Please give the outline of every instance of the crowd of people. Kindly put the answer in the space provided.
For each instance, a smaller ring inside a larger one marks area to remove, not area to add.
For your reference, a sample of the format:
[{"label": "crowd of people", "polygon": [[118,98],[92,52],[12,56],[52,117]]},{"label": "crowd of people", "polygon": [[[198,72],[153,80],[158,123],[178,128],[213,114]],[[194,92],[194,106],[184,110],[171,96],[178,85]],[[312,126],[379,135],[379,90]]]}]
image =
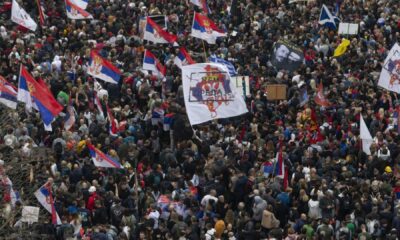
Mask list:
[{"label": "crowd of people", "polygon": [[[351,43],[346,53],[337,58],[331,57],[342,39],[335,30],[317,24],[322,4],[332,8],[337,1],[315,0],[290,2],[286,0],[219,0],[207,1],[211,12],[209,16],[229,37],[217,39],[217,44],[206,44],[190,35],[194,11],[202,11],[188,1],[124,0],[89,1],[87,11],[93,15],[94,20],[71,20],[66,17],[64,1],[43,0],[46,23],[35,32],[24,29],[10,20],[10,10],[0,11],[0,75],[17,87],[20,65],[25,65],[35,78],[43,79],[52,93],[65,108],[72,102],[76,112],[76,122],[69,131],[65,131],[62,113],[52,124],[52,132],[45,130],[38,111],[26,112],[22,103],[12,120],[0,128],[2,159],[0,168],[4,174],[12,167],[6,156],[15,153],[25,161],[36,148],[50,148],[51,154],[29,161],[30,170],[25,179],[10,179],[35,190],[48,181],[52,184],[55,208],[62,221],[62,225],[52,225],[52,215],[41,208],[39,221],[27,227],[50,239],[172,239],[176,240],[217,239],[308,239],[397,239],[400,235],[400,182],[397,178],[400,136],[397,117],[400,104],[397,94],[376,87],[384,59],[393,45],[400,40],[400,0],[340,0],[340,19],[344,22],[359,23],[358,35],[347,36]],[[149,15],[165,15],[168,19],[168,31],[178,35],[178,44],[186,47],[196,63],[205,62],[204,55],[214,55],[233,62],[239,76],[250,76],[251,95],[245,98],[249,112],[244,115],[193,126],[189,124],[184,103],[180,69],[172,63],[179,49],[169,44],[153,44],[141,39],[140,19]],[[108,117],[101,114],[95,104],[95,81],[87,72],[89,56],[93,48],[122,71],[119,85],[100,81],[103,94],[100,100],[105,112],[106,103],[121,126],[117,135],[110,135]],[[303,50],[306,61],[294,72],[276,69],[270,62],[274,43],[280,39],[290,42]],[[13,207],[5,185],[0,189],[2,208],[1,220],[12,233],[25,226],[18,221],[21,206],[41,206],[34,197],[20,193],[20,200]],[[143,49],[150,49],[167,67],[166,77],[160,78],[142,71]],[[93,165],[88,148],[90,143],[122,164],[122,169],[98,168]],[[274,163],[281,152],[287,172],[288,184],[274,173],[264,174],[264,166]],[[266,86],[273,83],[287,84],[287,100],[269,101]],[[360,136],[360,115],[364,119],[373,137],[370,156],[363,151]],[[331,105],[323,108],[312,99],[322,81],[324,92]],[[36,1],[18,1],[31,17],[38,16]],[[172,119],[167,127],[159,118],[160,114]],[[306,104],[301,101],[304,87],[310,97]]]}]

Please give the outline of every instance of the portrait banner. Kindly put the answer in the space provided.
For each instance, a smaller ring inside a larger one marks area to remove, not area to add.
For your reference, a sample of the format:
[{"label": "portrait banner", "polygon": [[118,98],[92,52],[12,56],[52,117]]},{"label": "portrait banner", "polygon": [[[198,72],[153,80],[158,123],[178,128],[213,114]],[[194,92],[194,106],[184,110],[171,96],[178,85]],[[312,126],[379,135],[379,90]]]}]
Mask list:
[{"label": "portrait banner", "polygon": [[304,55],[302,50],[296,46],[288,42],[282,41],[280,40],[275,43],[273,48],[273,52],[271,56],[271,63],[275,68],[279,70],[283,69],[292,72],[296,70],[304,61]]},{"label": "portrait banner", "polygon": [[211,63],[201,63],[184,66],[182,68],[182,78],[185,104],[188,117],[191,125],[194,125],[216,119],[234,117],[248,112],[246,105],[243,98],[240,93],[236,91],[236,83],[232,80],[228,70],[224,65]]},{"label": "portrait banner", "polygon": [[393,92],[400,93],[400,46],[396,43],[392,48],[389,53],[383,65],[378,83],[378,86]]}]

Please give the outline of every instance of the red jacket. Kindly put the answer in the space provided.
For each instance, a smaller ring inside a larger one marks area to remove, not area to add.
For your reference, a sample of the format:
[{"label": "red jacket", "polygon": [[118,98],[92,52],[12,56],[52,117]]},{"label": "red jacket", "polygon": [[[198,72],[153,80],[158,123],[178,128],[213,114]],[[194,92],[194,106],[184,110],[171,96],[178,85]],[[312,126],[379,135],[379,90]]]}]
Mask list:
[{"label": "red jacket", "polygon": [[89,211],[93,211],[95,204],[95,200],[98,199],[97,193],[95,192],[93,192],[90,196],[87,203],[86,207]]}]

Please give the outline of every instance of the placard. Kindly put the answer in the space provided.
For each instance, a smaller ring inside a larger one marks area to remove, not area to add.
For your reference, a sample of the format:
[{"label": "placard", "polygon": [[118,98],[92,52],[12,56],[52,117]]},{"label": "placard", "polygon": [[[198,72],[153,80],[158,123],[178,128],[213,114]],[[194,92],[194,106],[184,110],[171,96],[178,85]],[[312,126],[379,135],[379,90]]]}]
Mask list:
[{"label": "placard", "polygon": [[239,76],[235,77],[232,77],[233,81],[234,80],[237,91],[239,93],[244,97],[246,96],[249,97],[250,95],[250,83],[249,76]]},{"label": "placard", "polygon": [[287,98],[286,93],[287,85],[281,84],[270,84],[266,86],[267,98],[269,100],[286,100]]},{"label": "placard", "polygon": [[33,223],[38,222],[39,214],[39,207],[25,206],[23,206],[22,211],[22,215],[21,220],[22,222]]},{"label": "placard", "polygon": [[339,25],[338,34],[349,35],[357,35],[358,33],[359,26],[358,24],[346,23],[339,23]]}]

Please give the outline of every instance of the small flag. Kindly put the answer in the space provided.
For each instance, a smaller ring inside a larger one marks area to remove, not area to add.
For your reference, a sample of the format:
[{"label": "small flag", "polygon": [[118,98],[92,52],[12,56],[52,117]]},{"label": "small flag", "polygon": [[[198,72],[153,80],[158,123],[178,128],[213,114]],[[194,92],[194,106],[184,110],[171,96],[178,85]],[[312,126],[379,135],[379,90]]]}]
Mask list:
[{"label": "small flag", "polygon": [[99,112],[104,119],[105,116],[100,100],[96,92],[94,98],[94,103],[96,106]]},{"label": "small flag", "polygon": [[51,214],[52,218],[52,223],[55,225],[60,225],[61,221],[55,209],[53,196],[52,193],[52,186],[50,182],[48,182],[45,184],[37,190],[34,194],[37,199],[42,206]]},{"label": "small flag", "polygon": [[196,63],[191,57],[187,51],[184,47],[180,47],[178,55],[176,56],[174,60],[174,64],[178,66],[180,69],[183,65],[184,66]]},{"label": "small flag", "polygon": [[215,44],[218,37],[225,37],[227,36],[226,32],[225,32],[218,28],[216,24],[207,17],[201,14],[195,12],[194,15],[192,29],[191,36],[204,40],[210,44]]},{"label": "small flag", "polygon": [[317,93],[315,97],[314,98],[315,103],[316,103],[321,106],[326,107],[327,107],[331,104],[330,103],[326,98],[323,92],[323,86],[322,81],[321,81],[318,87]]},{"label": "small flag", "polygon": [[178,46],[177,42],[176,42],[178,38],[177,36],[170,33],[165,30],[149,17],[147,17],[145,30],[144,33],[144,40],[147,40],[156,43],[167,43],[174,44],[174,46]]},{"label": "small flag", "polygon": [[94,165],[98,167],[113,168],[122,168],[121,164],[117,161],[109,156],[105,154],[101,151],[90,144],[88,146],[91,158],[92,158]]},{"label": "small flag", "polygon": [[282,178],[283,178],[283,187],[285,191],[288,185],[288,171],[285,165],[283,157],[282,148],[282,143],[279,149],[279,153],[277,155],[276,174],[276,176]]},{"label": "small flag", "polygon": [[93,16],[89,13],[75,4],[74,0],[65,0],[66,10],[67,17],[71,19],[78,20],[89,19],[93,19]]},{"label": "small flag", "polygon": [[373,142],[373,139],[366,124],[365,123],[363,118],[361,114],[360,117],[360,137],[362,141],[362,145],[363,153],[364,151],[367,155],[371,155],[370,148]]},{"label": "small flag", "polygon": [[94,77],[110,83],[118,84],[120,79],[121,74],[120,70],[116,67],[110,62],[102,58],[96,51],[92,50],[90,56],[89,65],[87,73],[90,75]]},{"label": "small flag", "polygon": [[173,122],[175,113],[169,113],[164,116],[163,125],[163,130],[165,131],[169,131]]},{"label": "small flag", "polygon": [[347,50],[347,49],[351,42],[347,39],[343,38],[341,42],[337,48],[335,49],[334,53],[334,57],[338,57],[344,54]]},{"label": "small flag", "polygon": [[71,129],[75,123],[76,119],[75,114],[75,110],[72,103],[73,103],[72,100],[71,95],[69,98],[69,102],[66,111],[66,116],[64,118],[64,127],[67,131]]},{"label": "small flag", "polygon": [[8,107],[14,109],[16,109],[17,105],[17,92],[16,88],[7,81],[4,77],[0,76],[0,103],[2,103]]},{"label": "small flag", "polygon": [[270,161],[266,161],[262,166],[262,171],[265,177],[267,177],[271,174],[273,173],[273,165]]},{"label": "small flag", "polygon": [[16,0],[13,0],[12,5],[12,9],[11,20],[16,23],[32,31],[35,31],[37,27],[37,25],[26,11],[22,8],[20,6],[17,2]]},{"label": "small flag", "polygon": [[153,75],[161,76],[165,77],[166,73],[166,67],[163,65],[161,63],[150,50],[145,50],[143,64],[143,69],[152,71]]},{"label": "small flag", "polygon": [[337,26],[340,21],[338,17],[334,16],[329,10],[327,6],[324,3],[321,9],[319,21],[319,24],[332,29],[337,29]]},{"label": "small flag", "polygon": [[29,91],[28,85],[28,81],[29,79],[29,83],[36,80],[30,75],[26,69],[21,66],[20,68],[20,72],[18,85],[17,100],[21,102],[25,103],[25,107],[27,111],[31,112],[32,111],[32,107],[37,110],[39,110],[37,106],[34,102]]},{"label": "small flag", "polygon": [[41,3],[41,0],[36,0],[37,5],[39,14],[39,17],[40,25],[43,26],[45,25],[45,17],[43,7]]},{"label": "small flag", "polygon": [[207,0],[190,0],[191,3],[201,8],[204,13],[209,14],[211,13],[211,11],[207,3]]},{"label": "small flag", "polygon": [[233,64],[230,62],[221,58],[219,58],[214,55],[213,55],[209,57],[209,61],[212,62],[221,64],[225,66],[226,66],[229,71],[230,76],[232,77],[237,76],[237,72]]},{"label": "small flag", "polygon": [[107,104],[106,106],[107,110],[107,114],[109,122],[109,132],[111,136],[118,136],[119,128],[118,122],[114,117],[111,111],[108,106]]}]

